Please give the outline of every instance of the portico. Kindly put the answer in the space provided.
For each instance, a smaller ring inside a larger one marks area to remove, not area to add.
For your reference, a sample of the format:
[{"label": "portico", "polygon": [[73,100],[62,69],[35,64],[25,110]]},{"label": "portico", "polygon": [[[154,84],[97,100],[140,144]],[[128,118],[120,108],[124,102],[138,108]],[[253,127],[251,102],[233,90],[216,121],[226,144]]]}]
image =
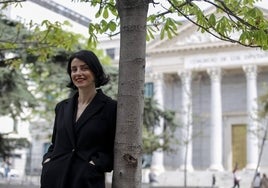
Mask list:
[{"label": "portico", "polygon": [[[246,146],[244,149],[246,153],[246,165],[240,164],[240,168],[251,170],[255,169],[258,162],[258,139],[254,133],[258,126],[256,111],[258,109],[257,100],[259,91],[265,92],[260,83],[267,79],[266,72],[268,65],[268,53],[260,50],[244,48],[239,46],[222,42],[217,43],[217,47],[211,44],[207,41],[203,44],[179,44],[175,42],[179,38],[169,41],[163,41],[148,48],[148,71],[162,75],[162,86],[166,90],[155,90],[155,92],[163,92],[156,95],[161,97],[161,104],[163,109],[171,109],[177,112],[179,120],[186,129],[180,129],[179,139],[187,138],[187,142],[188,156],[185,155],[186,146],[180,145],[176,153],[172,154],[167,154],[162,151],[161,164],[168,169],[174,168],[174,163],[177,169],[182,169],[187,168],[188,170],[203,169],[220,171],[227,170],[232,170],[234,161],[239,160],[239,158],[233,158],[234,147],[232,141],[234,136],[232,126],[234,126],[242,124],[246,126]],[[150,78],[151,74],[147,74],[146,81],[159,85],[159,81]],[[258,82],[258,70],[262,69],[260,82]],[[167,77],[172,77],[175,79],[167,79]],[[268,154],[266,151],[264,155]]]}]

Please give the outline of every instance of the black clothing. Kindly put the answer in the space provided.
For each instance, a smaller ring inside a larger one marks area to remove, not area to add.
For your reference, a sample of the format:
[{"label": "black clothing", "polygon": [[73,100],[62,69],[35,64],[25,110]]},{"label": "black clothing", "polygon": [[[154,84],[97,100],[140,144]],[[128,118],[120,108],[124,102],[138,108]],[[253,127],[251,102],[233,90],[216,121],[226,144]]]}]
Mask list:
[{"label": "black clothing", "polygon": [[[117,103],[99,90],[96,95],[81,115],[79,119],[75,122],[78,95],[78,92],[72,97],[57,104],[55,110],[56,114],[52,138],[52,143],[47,152],[43,158],[43,162],[48,158],[52,159],[43,165],[41,177],[41,188],[104,188],[105,184],[104,173],[113,170],[113,153],[115,132],[116,120],[116,113]],[[92,160],[95,165],[88,163]]]}]

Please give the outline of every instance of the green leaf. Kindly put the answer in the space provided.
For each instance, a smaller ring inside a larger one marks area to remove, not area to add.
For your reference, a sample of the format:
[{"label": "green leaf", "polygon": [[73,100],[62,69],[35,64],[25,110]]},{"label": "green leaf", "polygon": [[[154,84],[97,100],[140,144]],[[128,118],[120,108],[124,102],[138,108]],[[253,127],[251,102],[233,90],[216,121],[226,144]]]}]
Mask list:
[{"label": "green leaf", "polygon": [[103,18],[107,19],[109,17],[108,8],[104,8],[103,14]]},{"label": "green leaf", "polygon": [[208,21],[210,26],[213,26],[213,28],[216,24],[216,19],[214,14],[211,14],[209,17]]},{"label": "green leaf", "polygon": [[162,40],[163,39],[165,34],[165,30],[163,28],[160,33],[160,39]]},{"label": "green leaf", "polygon": [[170,30],[167,30],[167,34],[169,39],[173,38],[172,37],[172,34]]},{"label": "green leaf", "polygon": [[100,17],[102,13],[102,9],[100,9],[96,12],[95,17],[95,18],[99,18]]},{"label": "green leaf", "polygon": [[116,30],[117,26],[115,22],[111,21],[109,23],[109,29],[113,32]]}]

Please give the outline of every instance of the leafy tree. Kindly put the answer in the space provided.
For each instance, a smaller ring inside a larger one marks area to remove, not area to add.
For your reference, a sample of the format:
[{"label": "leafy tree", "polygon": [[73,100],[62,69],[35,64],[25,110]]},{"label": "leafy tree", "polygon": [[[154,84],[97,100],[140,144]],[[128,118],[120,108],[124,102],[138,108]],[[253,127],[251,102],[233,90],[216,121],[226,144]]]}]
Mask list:
[{"label": "leafy tree", "polygon": [[[178,125],[174,123],[174,119],[175,115],[174,111],[168,110],[161,110],[157,101],[153,98],[149,97],[145,97],[144,102],[143,124],[142,144],[143,154],[150,154],[150,155],[155,151],[159,149],[161,149],[164,151],[172,151],[172,145],[178,141],[174,136],[175,129],[179,126]],[[154,131],[158,125],[159,127],[160,125],[160,121],[161,117],[163,119],[165,123],[164,130],[161,134],[157,135],[156,135]],[[159,140],[164,140],[160,144]]]},{"label": "leafy tree", "polygon": [[[0,93],[0,101],[1,107],[0,112],[0,116],[9,116],[13,119],[14,125],[14,132],[16,133],[19,120],[25,120],[29,121],[33,117],[45,120],[52,123],[54,116],[55,101],[60,100],[68,94],[66,86],[67,82],[66,63],[70,53],[75,49],[85,48],[80,44],[87,40],[80,35],[64,31],[61,27],[69,23],[51,23],[45,20],[42,24],[46,26],[46,29],[41,30],[42,25],[40,26],[29,23],[29,25],[24,25],[16,21],[10,20],[1,15],[0,16],[0,82],[1,86]],[[19,148],[22,141],[18,139],[17,142],[5,136],[1,135],[2,140],[0,144],[1,149],[0,154],[5,155],[17,147]],[[41,127],[46,129],[49,127]],[[63,43],[62,39],[66,40]],[[87,49],[89,46],[85,46]]]},{"label": "leafy tree", "polygon": [[[6,19],[5,17],[1,16],[0,23],[1,30],[0,35],[0,78],[2,87],[0,92],[1,100],[1,107],[0,114],[2,115],[11,114],[12,118],[23,118],[22,115],[23,109],[30,108],[37,104],[33,94],[33,90],[38,91],[43,91],[47,94],[47,98],[53,93],[51,87],[56,86],[51,83],[55,83],[57,87],[64,77],[57,72],[59,67],[68,57],[68,53],[72,50],[79,47],[79,43],[81,39],[81,35],[76,35],[72,33],[63,31],[61,23],[56,22],[55,24],[45,21],[42,24],[46,26],[47,30],[41,30],[40,26],[29,24],[29,28],[26,27],[18,22]],[[46,82],[46,87],[40,88],[40,82]],[[35,86],[31,85],[32,86],[32,91],[30,91],[28,85],[35,83]],[[59,77],[55,80],[55,75]],[[44,62],[49,62],[48,64],[44,64]],[[64,48],[63,52],[59,51]],[[55,74],[52,74],[52,69]]]}]

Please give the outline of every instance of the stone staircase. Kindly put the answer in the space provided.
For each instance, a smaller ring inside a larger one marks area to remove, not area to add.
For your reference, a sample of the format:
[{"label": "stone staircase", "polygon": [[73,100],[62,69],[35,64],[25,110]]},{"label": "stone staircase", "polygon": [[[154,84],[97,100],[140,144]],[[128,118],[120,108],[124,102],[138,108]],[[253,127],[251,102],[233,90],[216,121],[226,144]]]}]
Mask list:
[{"label": "stone staircase", "polygon": [[[212,186],[212,178],[213,174],[215,175],[216,179],[216,184],[213,188],[232,188],[233,184],[233,176],[232,172],[222,171],[224,172],[212,171],[194,171],[192,172],[188,172],[187,175],[187,188],[211,188]],[[151,185],[148,187],[163,188],[177,188],[184,187],[184,173],[185,172],[177,170],[179,171],[166,171],[158,175],[157,178],[158,183],[153,184],[155,185]],[[238,175],[241,179],[240,184],[240,188],[250,188],[254,175],[254,171],[250,171],[244,170],[242,171],[238,171],[237,173]],[[268,174],[268,173],[264,171],[260,173],[264,173]]]},{"label": "stone staircase", "polygon": [[[187,173],[187,188],[212,188],[212,177],[214,173],[216,179],[216,183],[213,188],[233,188],[233,176],[232,172],[228,171],[212,171],[206,170],[208,171],[193,171]],[[157,181],[159,182],[153,184],[149,184],[149,169],[143,169],[142,174],[142,188],[184,188],[184,172],[180,170],[172,171],[166,171],[162,173],[157,175]],[[240,184],[240,188],[251,188],[251,183],[253,179],[255,171],[251,170],[252,171],[244,170],[240,170],[242,171],[237,171],[237,175],[241,178]],[[111,179],[112,173],[106,176],[106,177],[110,185]],[[264,173],[268,174],[268,169],[260,172]],[[107,188],[111,188],[108,185]]]}]

